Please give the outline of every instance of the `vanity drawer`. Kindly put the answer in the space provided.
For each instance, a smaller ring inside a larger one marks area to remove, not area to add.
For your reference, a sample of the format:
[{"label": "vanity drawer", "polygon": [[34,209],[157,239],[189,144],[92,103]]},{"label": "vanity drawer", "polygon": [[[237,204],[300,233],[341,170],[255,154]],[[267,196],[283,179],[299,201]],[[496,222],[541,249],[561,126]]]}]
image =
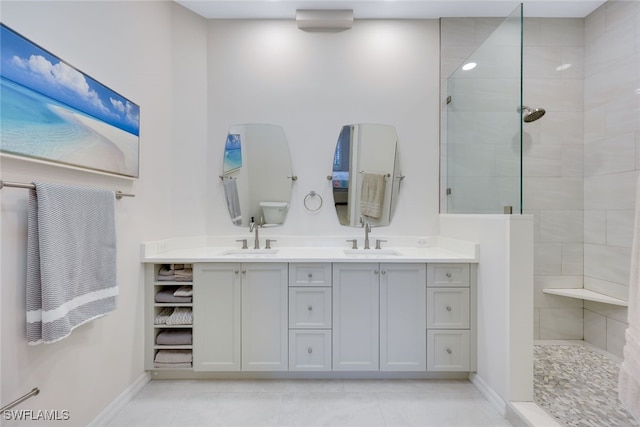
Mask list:
[{"label": "vanity drawer", "polygon": [[331,371],[331,330],[289,330],[289,371]]},{"label": "vanity drawer", "polygon": [[455,287],[469,287],[470,279],[470,271],[469,264],[459,263],[461,264],[427,264],[427,287],[444,287],[448,286]]},{"label": "vanity drawer", "polygon": [[332,280],[332,269],[330,263],[291,263],[289,266],[289,286],[331,286]]},{"label": "vanity drawer", "polygon": [[332,324],[331,318],[332,316],[332,289],[329,287],[289,287],[289,328],[296,329],[330,329]]},{"label": "vanity drawer", "polygon": [[469,351],[470,343],[470,335],[468,330],[453,331],[451,330],[427,330],[427,371],[469,371],[470,367],[470,355]]},{"label": "vanity drawer", "polygon": [[427,329],[469,329],[469,324],[470,295],[468,288],[427,288]]}]

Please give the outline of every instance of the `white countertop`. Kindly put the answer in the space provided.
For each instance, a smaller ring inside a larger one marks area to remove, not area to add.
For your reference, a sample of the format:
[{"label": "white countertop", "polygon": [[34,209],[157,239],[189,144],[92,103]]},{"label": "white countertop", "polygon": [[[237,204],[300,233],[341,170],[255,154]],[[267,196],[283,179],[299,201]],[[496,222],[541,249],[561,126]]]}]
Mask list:
[{"label": "white countertop", "polygon": [[[390,244],[384,246],[382,250],[370,249],[351,250],[347,243],[333,245],[330,239],[320,237],[318,245],[308,245],[311,240],[299,241],[283,238],[277,241],[286,241],[289,245],[277,246],[274,242],[273,249],[240,249],[239,245],[233,246],[223,244],[234,238],[200,238],[172,239],[142,244],[142,263],[187,263],[210,262],[386,262],[390,263],[427,262],[468,263],[478,261],[478,244],[437,237],[415,239],[410,238],[388,239]],[[417,246],[407,246],[412,241],[418,242]],[[215,240],[220,245],[212,245],[210,240]],[[344,238],[338,240],[344,243]]]}]

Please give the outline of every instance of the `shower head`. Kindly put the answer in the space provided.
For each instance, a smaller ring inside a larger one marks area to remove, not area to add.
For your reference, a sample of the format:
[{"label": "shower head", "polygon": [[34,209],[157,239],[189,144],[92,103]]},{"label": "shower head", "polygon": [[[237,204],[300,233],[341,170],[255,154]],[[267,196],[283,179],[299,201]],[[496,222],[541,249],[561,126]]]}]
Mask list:
[{"label": "shower head", "polygon": [[546,113],[545,109],[541,108],[535,108],[533,109],[527,106],[523,106],[520,108],[518,108],[518,112],[524,111],[523,120],[526,124],[537,120],[542,117]]}]

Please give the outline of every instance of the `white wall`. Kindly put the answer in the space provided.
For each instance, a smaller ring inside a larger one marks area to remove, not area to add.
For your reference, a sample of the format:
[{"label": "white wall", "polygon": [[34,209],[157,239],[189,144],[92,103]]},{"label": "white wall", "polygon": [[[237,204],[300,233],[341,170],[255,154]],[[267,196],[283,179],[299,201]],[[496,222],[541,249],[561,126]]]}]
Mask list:
[{"label": "white wall", "polygon": [[[5,188],[0,192],[1,232],[0,366],[2,404],[6,403],[37,386],[42,392],[21,405],[21,409],[49,409],[68,410],[72,419],[64,425],[85,426],[108,404],[143,373],[143,335],[142,272],[139,255],[140,243],[157,238],[204,234],[206,213],[199,202],[205,191],[205,158],[191,153],[206,153],[206,101],[205,90],[206,26],[203,20],[168,2],[68,2],[62,1],[24,2],[2,1],[2,22],[104,84],[139,104],[141,108],[141,178],[136,181],[5,158],[0,163],[2,180],[28,182],[36,180],[119,189],[137,195],[117,202],[118,275],[120,293],[118,309],[107,316],[79,327],[67,338],[55,344],[27,346],[25,338],[25,311],[24,290],[26,263],[26,224],[27,190]],[[16,425],[11,421],[3,421],[3,425]]]},{"label": "white wall", "polygon": [[[476,384],[499,409],[506,416],[506,402],[517,401],[533,401],[533,307],[531,303],[533,294],[533,218],[529,215],[443,215],[440,216],[442,236],[476,242],[480,245],[478,270],[477,311],[478,351]],[[497,394],[498,398],[492,398],[493,393]],[[486,384],[491,390],[483,389]]]},{"label": "white wall", "polygon": [[[229,126],[239,123],[268,123],[280,125],[284,128],[290,147],[293,169],[299,180],[294,184],[290,210],[285,226],[275,229],[266,229],[260,234],[309,235],[328,234],[354,236],[355,229],[340,226],[334,209],[330,182],[325,177],[331,174],[335,145],[342,125],[356,123],[378,123],[394,125],[397,131],[402,171],[406,177],[401,186],[399,204],[391,225],[380,232],[390,235],[433,235],[438,233],[438,160],[439,26],[437,20],[415,21],[357,20],[351,30],[334,33],[305,32],[297,29],[295,22],[271,20],[241,21],[210,21],[209,26],[209,126],[208,181],[210,185],[207,197],[208,231],[210,235],[249,233],[232,226],[224,202],[223,188],[218,176],[221,171],[224,140]],[[310,214],[304,210],[303,199],[313,189],[325,199],[321,212]]]}]

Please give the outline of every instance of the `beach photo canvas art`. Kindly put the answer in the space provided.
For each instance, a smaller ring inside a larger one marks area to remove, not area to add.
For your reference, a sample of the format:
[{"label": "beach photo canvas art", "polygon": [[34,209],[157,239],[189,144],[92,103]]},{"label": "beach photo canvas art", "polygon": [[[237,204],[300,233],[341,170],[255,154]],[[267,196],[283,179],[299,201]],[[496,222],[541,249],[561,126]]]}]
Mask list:
[{"label": "beach photo canvas art", "polygon": [[5,25],[0,24],[0,151],[4,155],[15,156],[67,165],[121,176],[139,178],[139,106],[63,61],[51,53],[28,40]]}]

